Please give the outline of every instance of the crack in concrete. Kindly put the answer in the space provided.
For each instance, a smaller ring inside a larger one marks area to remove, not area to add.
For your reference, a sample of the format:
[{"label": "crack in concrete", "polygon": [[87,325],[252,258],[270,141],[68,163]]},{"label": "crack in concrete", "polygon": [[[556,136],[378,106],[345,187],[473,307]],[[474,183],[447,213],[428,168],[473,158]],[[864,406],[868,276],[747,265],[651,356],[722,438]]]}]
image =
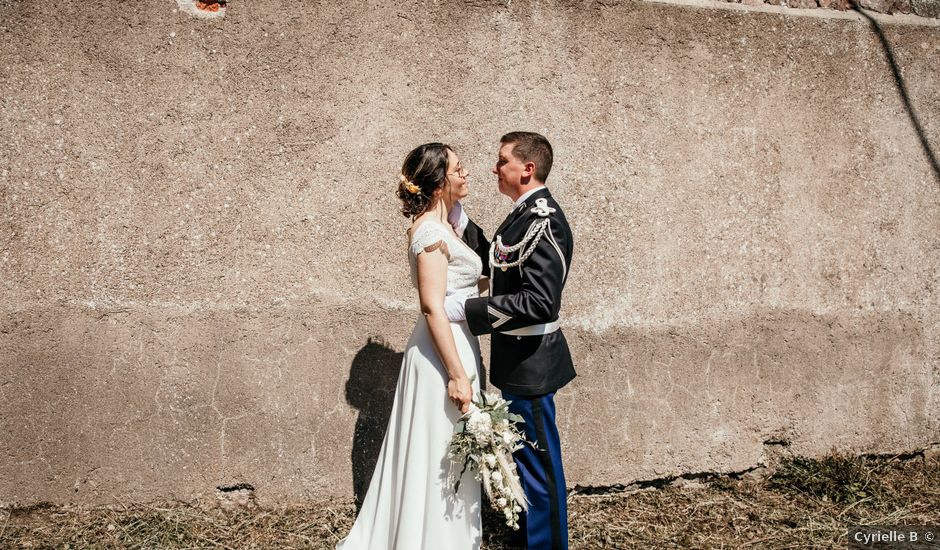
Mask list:
[{"label": "crack in concrete", "polygon": [[[653,489],[661,489],[672,486],[684,486],[686,482],[707,482],[723,478],[740,479],[753,472],[764,470],[768,476],[773,474],[773,469],[767,466],[759,459],[756,465],[741,469],[726,472],[716,471],[704,471],[637,480],[625,484],[617,483],[609,485],[576,485],[567,492],[569,497],[579,494],[586,495],[599,495],[623,493],[629,493]],[[940,441],[929,444],[923,448],[903,453],[865,453],[857,456],[874,460],[895,459],[904,462],[926,458],[927,454],[940,451]],[[785,442],[777,440],[767,440],[764,445],[776,445],[789,446],[789,442]]]}]

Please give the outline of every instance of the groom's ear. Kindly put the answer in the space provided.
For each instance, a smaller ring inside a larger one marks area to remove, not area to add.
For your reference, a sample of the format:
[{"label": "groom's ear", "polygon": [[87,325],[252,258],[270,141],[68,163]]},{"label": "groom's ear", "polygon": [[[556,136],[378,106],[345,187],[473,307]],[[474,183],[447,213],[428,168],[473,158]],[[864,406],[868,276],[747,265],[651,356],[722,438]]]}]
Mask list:
[{"label": "groom's ear", "polygon": [[535,170],[535,163],[530,161],[524,163],[523,170],[523,177],[530,177],[534,176]]}]

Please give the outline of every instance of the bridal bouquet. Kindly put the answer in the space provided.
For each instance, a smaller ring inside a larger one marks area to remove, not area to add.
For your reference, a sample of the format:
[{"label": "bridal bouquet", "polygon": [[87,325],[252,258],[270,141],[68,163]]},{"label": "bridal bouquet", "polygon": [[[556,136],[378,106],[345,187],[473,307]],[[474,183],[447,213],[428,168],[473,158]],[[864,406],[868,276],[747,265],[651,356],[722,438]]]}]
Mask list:
[{"label": "bridal bouquet", "polygon": [[450,456],[457,465],[462,464],[462,470],[455,476],[454,491],[458,490],[461,477],[468,467],[474,471],[476,479],[480,480],[492,507],[504,515],[508,526],[518,530],[518,513],[529,508],[511,454],[526,442],[516,423],[524,421],[521,416],[508,412],[509,402],[494,394],[481,393],[479,402],[472,402],[467,413],[463,415],[455,427],[455,432],[450,443]]}]

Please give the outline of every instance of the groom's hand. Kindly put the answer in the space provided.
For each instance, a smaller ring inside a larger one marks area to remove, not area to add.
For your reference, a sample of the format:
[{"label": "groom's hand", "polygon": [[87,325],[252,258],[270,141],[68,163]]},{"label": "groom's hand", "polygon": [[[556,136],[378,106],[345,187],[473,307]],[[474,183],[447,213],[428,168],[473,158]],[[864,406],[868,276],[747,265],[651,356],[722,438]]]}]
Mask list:
[{"label": "groom's hand", "polygon": [[454,322],[464,321],[466,319],[465,314],[465,307],[466,297],[450,296],[451,295],[445,297],[444,304],[444,309],[449,321]]},{"label": "groom's hand", "polygon": [[460,201],[456,201],[448,216],[448,221],[453,228],[458,237],[463,238],[463,234],[469,223],[469,219],[462,207]]}]

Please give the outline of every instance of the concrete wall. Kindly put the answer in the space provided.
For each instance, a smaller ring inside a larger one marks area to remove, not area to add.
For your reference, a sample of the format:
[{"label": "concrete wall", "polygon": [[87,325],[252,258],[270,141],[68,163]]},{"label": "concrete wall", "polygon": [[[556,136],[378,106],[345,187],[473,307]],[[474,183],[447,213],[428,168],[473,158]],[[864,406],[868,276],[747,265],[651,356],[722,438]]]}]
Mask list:
[{"label": "concrete wall", "polygon": [[418,314],[407,271],[405,229],[393,192],[403,155],[418,143],[441,139],[453,145],[472,173],[468,210],[483,226],[494,229],[509,206],[489,173],[502,132],[517,129],[539,130],[553,141],[557,163],[548,183],[572,222],[577,247],[562,314],[580,376],[557,397],[569,484],[614,484],[699,472],[743,471],[765,461],[770,447],[817,456],[831,449],[883,453],[917,450],[940,439],[940,179],[929,158],[940,148],[940,29],[934,20],[880,19],[912,109],[906,107],[881,40],[866,20],[853,12],[825,18],[779,7],[779,13],[623,2],[232,2],[224,19],[198,20],[175,10],[175,2],[62,2],[40,9],[32,2],[5,0],[0,12],[0,503],[100,502],[205,496],[224,483],[250,482],[263,503],[352,494],[368,481],[385,425],[404,344]]}]

